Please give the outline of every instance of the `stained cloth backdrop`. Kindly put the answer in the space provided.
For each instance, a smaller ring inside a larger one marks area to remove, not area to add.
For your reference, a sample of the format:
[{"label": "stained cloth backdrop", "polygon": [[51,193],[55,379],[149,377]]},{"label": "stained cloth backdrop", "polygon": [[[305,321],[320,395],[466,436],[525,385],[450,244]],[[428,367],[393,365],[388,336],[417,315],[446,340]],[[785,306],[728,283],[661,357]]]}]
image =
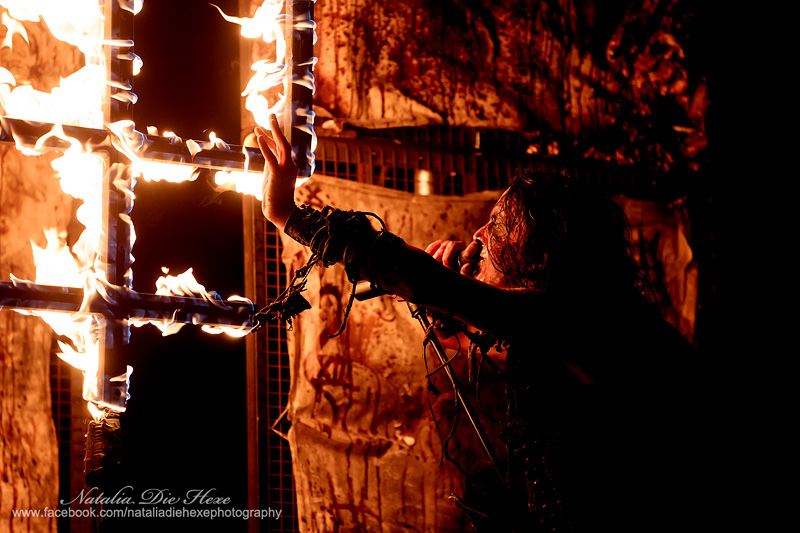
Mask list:
[{"label": "stained cloth backdrop", "polygon": [[698,265],[691,245],[692,237],[688,213],[682,201],[668,203],[637,200],[621,197],[615,199],[624,209],[629,219],[632,230],[632,237],[636,245],[634,255],[639,265],[655,282],[661,293],[661,306],[664,317],[678,329],[692,343],[695,334],[698,288]]},{"label": "stained cloth backdrop", "polygon": [[[422,354],[423,332],[403,301],[386,296],[354,304],[344,333],[333,339],[328,337],[338,331],[351,286],[340,264],[327,269],[315,268],[309,277],[305,296],[313,307],[295,319],[289,341],[292,375],[288,414],[292,424],[288,436],[292,451],[301,530],[310,532],[340,530],[392,531],[464,531],[461,514],[449,497],[452,492],[463,496],[463,479],[457,469],[447,461],[441,466],[441,441],[428,406],[426,370]],[[320,209],[326,205],[375,213],[384,220],[389,230],[421,248],[437,238],[469,239],[487,216],[498,194],[489,192],[467,197],[425,197],[337,179],[314,177],[298,190],[298,201]],[[430,402],[446,436],[452,421],[452,397],[442,375],[435,380],[441,393]],[[290,274],[307,262],[309,250],[282,235],[285,261]],[[462,457],[475,453],[454,442],[449,449]],[[429,355],[430,370],[437,366]]]}]

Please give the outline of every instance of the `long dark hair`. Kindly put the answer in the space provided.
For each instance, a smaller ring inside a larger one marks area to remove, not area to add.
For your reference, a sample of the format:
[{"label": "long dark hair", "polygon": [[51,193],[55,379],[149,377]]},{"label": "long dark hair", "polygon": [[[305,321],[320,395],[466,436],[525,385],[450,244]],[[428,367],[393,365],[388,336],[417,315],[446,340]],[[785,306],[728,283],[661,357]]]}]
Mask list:
[{"label": "long dark hair", "polygon": [[652,302],[657,296],[653,283],[641,273],[633,258],[633,247],[628,219],[622,207],[612,199],[589,193],[573,182],[566,173],[537,167],[529,167],[516,173],[501,200],[501,217],[489,227],[493,237],[500,245],[488,251],[495,268],[504,275],[510,286],[540,289],[596,290],[618,294],[631,292],[644,295]]}]

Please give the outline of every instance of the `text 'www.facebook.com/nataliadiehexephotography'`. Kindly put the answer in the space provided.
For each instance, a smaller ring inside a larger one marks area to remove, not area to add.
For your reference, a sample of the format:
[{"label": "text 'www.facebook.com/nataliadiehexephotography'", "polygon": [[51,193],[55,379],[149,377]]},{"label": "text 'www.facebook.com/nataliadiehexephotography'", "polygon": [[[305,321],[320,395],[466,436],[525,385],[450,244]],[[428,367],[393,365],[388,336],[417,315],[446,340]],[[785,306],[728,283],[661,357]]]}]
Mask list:
[{"label": "text 'www.facebook.com/nataliadiehexephotography'", "polygon": [[58,508],[30,509],[17,509],[12,512],[14,517],[27,518],[39,517],[44,518],[118,518],[122,519],[141,518],[184,518],[213,520],[218,519],[266,519],[279,520],[283,510],[274,508],[258,509],[246,509],[231,507],[232,497],[218,495],[215,489],[191,489],[182,494],[176,494],[167,489],[148,488],[137,493],[132,486],[124,486],[113,494],[106,494],[95,488],[84,488],[73,500],[60,500]]}]

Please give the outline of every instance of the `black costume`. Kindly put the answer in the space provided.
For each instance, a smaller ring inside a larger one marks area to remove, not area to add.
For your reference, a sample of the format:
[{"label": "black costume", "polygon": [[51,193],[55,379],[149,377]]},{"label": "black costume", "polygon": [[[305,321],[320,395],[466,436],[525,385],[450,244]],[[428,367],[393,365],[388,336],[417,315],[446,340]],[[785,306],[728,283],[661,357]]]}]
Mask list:
[{"label": "black costume", "polygon": [[[343,260],[350,281],[368,280],[377,288],[452,317],[508,343],[507,389],[510,411],[504,433],[508,454],[507,486],[511,498],[489,487],[466,504],[498,520],[484,522],[491,531],[652,531],[658,525],[681,522],[681,491],[690,473],[684,472],[692,432],[686,427],[682,385],[690,348],[682,336],[661,318],[657,308],[640,297],[606,292],[603,287],[555,286],[543,291],[528,289],[499,289],[458,274],[385,230],[374,230],[367,215],[327,208],[321,212],[305,207],[296,209],[286,223],[285,232],[314,251],[310,264],[320,261],[326,266]],[[596,384],[588,385],[566,361],[577,361],[596,378]],[[285,301],[297,296],[303,282],[295,282]]]}]

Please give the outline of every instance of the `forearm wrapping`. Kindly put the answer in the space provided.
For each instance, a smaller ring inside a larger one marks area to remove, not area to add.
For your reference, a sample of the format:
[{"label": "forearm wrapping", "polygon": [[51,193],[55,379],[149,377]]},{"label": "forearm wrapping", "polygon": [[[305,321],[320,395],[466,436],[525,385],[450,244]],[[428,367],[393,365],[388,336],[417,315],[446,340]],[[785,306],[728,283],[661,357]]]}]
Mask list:
[{"label": "forearm wrapping", "polygon": [[319,211],[303,205],[288,218],[284,231],[297,241],[310,247],[314,255],[309,263],[321,261],[326,267],[341,261],[351,282],[367,280],[376,288],[438,311],[454,316],[484,331],[505,339],[520,324],[516,323],[523,314],[512,312],[522,306],[527,307],[532,296],[528,291],[504,291],[461,275],[443,266],[423,251],[408,245],[400,238],[383,229],[379,231],[372,227],[367,213],[339,210],[329,207]]},{"label": "forearm wrapping", "polygon": [[319,211],[307,206],[300,206],[289,216],[284,229],[285,233],[302,244],[310,247],[316,258],[326,266],[339,262],[343,262],[350,280],[354,282],[366,278],[367,266],[375,241],[385,233],[385,229],[380,231],[374,229],[366,213],[340,210],[328,206]]},{"label": "forearm wrapping", "polygon": [[285,224],[284,230],[287,235],[303,245],[311,247],[314,237],[322,230],[326,227],[325,220],[321,212],[308,206],[303,205],[297,207],[288,218]]},{"label": "forearm wrapping", "polygon": [[439,290],[447,286],[442,278],[459,280],[461,276],[456,276],[440,265],[422,251],[407,246],[403,240],[387,231],[377,231],[372,228],[366,213],[340,210],[328,207],[320,211],[307,206],[299,206],[286,221],[285,232],[300,243],[310,247],[315,255],[315,261],[321,260],[326,266],[343,261],[349,280],[353,281],[368,280],[376,288],[404,297],[418,298],[426,303],[438,296]]}]

